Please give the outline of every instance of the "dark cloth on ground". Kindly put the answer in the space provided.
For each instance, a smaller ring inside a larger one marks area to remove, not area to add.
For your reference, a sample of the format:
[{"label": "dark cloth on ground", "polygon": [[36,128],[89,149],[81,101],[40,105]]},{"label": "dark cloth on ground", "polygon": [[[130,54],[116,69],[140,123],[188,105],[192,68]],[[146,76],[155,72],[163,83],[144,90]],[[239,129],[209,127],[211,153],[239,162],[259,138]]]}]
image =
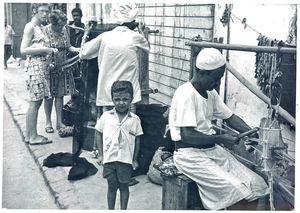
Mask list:
[{"label": "dark cloth on ground", "polygon": [[60,153],[62,152],[54,154],[55,153],[53,153],[45,159],[44,158],[43,165],[44,166],[51,168],[59,166],[72,166],[73,160],[73,155],[70,153]]},{"label": "dark cloth on ground", "polygon": [[69,172],[68,176],[68,180],[77,180],[96,174],[98,170],[93,164],[89,163],[86,159],[81,157],[76,158],[75,159],[73,154],[69,153],[64,153],[60,152],[55,154],[53,153],[49,156],[43,161],[43,166],[45,166],[51,168],[59,166],[72,166],[71,170]]},{"label": "dark cloth on ground", "polygon": [[77,180],[82,179],[89,176],[96,174],[98,170],[94,165],[90,163],[84,158],[77,158],[73,166],[69,172],[68,179],[69,180]]}]

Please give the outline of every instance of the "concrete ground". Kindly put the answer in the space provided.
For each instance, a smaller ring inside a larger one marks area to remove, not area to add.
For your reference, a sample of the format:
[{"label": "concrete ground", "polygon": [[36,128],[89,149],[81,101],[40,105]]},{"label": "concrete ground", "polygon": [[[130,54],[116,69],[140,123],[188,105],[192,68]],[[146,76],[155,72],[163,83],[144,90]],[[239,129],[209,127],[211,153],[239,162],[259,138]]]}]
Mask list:
[{"label": "concrete ground", "polygon": [[7,209],[58,209],[58,208],[52,195],[49,190],[49,188],[45,183],[44,179],[31,155],[26,147],[20,134],[9,112],[6,103],[3,106],[3,119],[5,122],[5,127],[3,130],[3,138],[5,139],[3,142],[3,158],[2,199],[2,208]]},{"label": "concrete ground", "polygon": [[[43,106],[41,106],[38,119],[38,132],[43,135],[51,139],[54,143],[43,145],[38,145],[32,146],[25,144],[32,155],[38,166],[40,171],[49,187],[51,193],[54,197],[57,204],[61,209],[89,209],[102,210],[107,209],[106,193],[107,189],[106,181],[102,177],[102,166],[97,165],[96,161],[89,152],[85,151],[80,156],[85,157],[89,162],[94,164],[98,168],[98,172],[94,175],[81,180],[72,181],[66,180],[71,167],[62,167],[48,168],[42,166],[43,160],[48,157],[51,153],[66,152],[72,152],[72,137],[60,138],[57,133],[47,134],[44,129],[45,125],[45,116]],[[7,69],[3,71],[4,87],[3,93],[4,99],[8,105],[16,125],[17,125],[24,140],[25,126],[25,116],[27,109],[28,103],[26,99],[27,95],[24,78],[24,72],[21,67],[16,64],[9,64]],[[160,210],[162,198],[162,187],[158,185],[151,183],[148,179],[146,175],[142,175],[135,178],[140,182],[138,184],[130,187],[130,197],[128,205],[128,210]],[[52,121],[55,125],[55,111],[53,107]],[[119,195],[117,196],[116,209],[119,209]]]}]

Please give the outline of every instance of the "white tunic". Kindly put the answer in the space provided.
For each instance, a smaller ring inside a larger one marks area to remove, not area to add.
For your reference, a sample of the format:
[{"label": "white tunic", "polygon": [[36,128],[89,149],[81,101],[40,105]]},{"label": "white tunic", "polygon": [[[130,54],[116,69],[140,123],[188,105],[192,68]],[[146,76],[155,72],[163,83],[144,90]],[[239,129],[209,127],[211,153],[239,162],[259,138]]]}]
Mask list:
[{"label": "white tunic", "polygon": [[80,52],[80,58],[85,59],[90,59],[98,57],[98,65],[99,69],[96,104],[98,106],[114,106],[111,97],[111,87],[114,81],[119,80],[125,80],[129,81],[133,84],[134,92],[134,97],[132,103],[135,103],[141,100],[141,91],[139,83],[138,63],[137,50],[140,48],[149,51],[149,46],[147,41],[144,36],[124,26],[119,26],[111,31],[105,32],[101,34],[94,39],[84,44]]},{"label": "white tunic", "polygon": [[116,113],[115,109],[108,111],[104,112],[100,118],[98,119],[96,124],[95,129],[103,133],[103,163],[113,162],[116,161],[131,164],[133,163],[133,159],[135,146],[135,138],[138,136],[144,134],[141,126],[141,122],[138,116],[133,113],[129,112],[120,123],[119,118]]},{"label": "white tunic", "polygon": [[[223,147],[217,145],[214,147],[205,149],[189,148],[182,148],[174,152],[174,162],[178,170],[196,182],[198,186],[199,192],[203,205],[207,209],[216,210],[230,206],[243,199],[251,201],[268,194],[268,187],[263,178],[258,175],[246,167],[237,160]],[[181,140],[180,131],[180,127],[194,127],[195,130],[210,135],[215,133],[211,128],[211,120],[214,118],[221,118],[225,119],[230,117],[232,113],[221,99],[215,90],[208,92],[208,99],[203,98],[195,89],[189,81],[177,89],[172,100],[169,117],[169,122],[172,140],[177,141]]]}]

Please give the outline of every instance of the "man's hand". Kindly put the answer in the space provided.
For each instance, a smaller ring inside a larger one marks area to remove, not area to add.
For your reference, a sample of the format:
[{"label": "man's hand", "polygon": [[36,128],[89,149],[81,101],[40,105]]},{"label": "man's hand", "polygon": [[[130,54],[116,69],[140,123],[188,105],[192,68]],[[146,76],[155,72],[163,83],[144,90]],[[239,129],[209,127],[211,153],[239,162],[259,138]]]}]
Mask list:
[{"label": "man's hand", "polygon": [[225,147],[230,148],[234,145],[238,144],[239,140],[240,139],[236,136],[235,136],[228,134],[224,134],[220,135],[222,136],[222,143]]},{"label": "man's hand", "polygon": [[103,156],[99,155],[97,162],[99,165],[103,165]]},{"label": "man's hand", "polygon": [[136,170],[139,166],[139,164],[137,160],[134,160],[133,163],[132,168],[133,166],[133,170]]},{"label": "man's hand", "polygon": [[89,23],[89,25],[88,23],[85,27],[85,31],[84,29],[85,32],[85,35],[88,35],[94,27],[94,25]]}]

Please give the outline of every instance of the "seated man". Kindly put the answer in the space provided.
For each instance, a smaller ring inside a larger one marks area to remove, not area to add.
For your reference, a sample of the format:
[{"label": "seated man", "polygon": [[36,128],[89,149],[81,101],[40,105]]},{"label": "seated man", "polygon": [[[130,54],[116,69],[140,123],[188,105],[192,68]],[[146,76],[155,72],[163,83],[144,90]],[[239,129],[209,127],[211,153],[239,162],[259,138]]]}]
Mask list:
[{"label": "seated man", "polygon": [[[239,117],[231,112],[231,111],[224,103],[218,94],[215,89],[219,84],[225,69],[225,60],[222,55],[217,49],[211,48],[206,48],[201,50],[197,57],[196,62],[197,70],[190,81],[183,84],[175,91],[171,105],[169,117],[169,122],[172,140],[175,141],[176,149],[174,153],[174,161],[177,169],[197,183],[200,195],[204,208],[215,210],[226,208],[241,201],[253,201],[261,198],[265,202],[269,191],[266,183],[264,179],[246,167],[232,156],[224,147],[231,147],[239,140],[237,137],[227,134],[216,135],[211,124],[212,120],[217,118],[222,119],[231,127],[241,133],[250,130],[250,127]],[[264,205],[257,205],[261,207]]]}]

